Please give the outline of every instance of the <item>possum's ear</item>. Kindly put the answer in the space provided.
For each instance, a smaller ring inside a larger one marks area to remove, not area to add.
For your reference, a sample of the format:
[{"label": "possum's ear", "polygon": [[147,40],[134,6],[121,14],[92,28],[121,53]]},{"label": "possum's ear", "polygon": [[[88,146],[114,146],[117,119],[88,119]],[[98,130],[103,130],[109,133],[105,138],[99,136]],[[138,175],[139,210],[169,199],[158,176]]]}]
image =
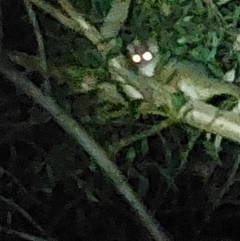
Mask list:
[{"label": "possum's ear", "polygon": [[134,41],[127,45],[127,49],[130,56],[134,55],[140,47],[141,46],[141,42],[139,40],[135,39]]}]

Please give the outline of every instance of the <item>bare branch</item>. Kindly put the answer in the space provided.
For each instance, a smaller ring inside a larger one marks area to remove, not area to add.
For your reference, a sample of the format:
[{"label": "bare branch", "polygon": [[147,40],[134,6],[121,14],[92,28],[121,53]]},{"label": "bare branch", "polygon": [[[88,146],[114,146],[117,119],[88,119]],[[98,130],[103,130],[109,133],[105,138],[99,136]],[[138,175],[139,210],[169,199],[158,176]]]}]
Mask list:
[{"label": "bare branch", "polygon": [[0,231],[3,232],[7,233],[8,234],[13,234],[23,239],[31,241],[55,241],[55,239],[46,239],[39,237],[35,236],[22,232],[21,232],[11,229],[6,228],[0,225]]},{"label": "bare branch", "polygon": [[70,3],[65,0],[59,0],[60,3],[65,11],[69,14],[70,18],[66,17],[65,15],[61,13],[62,12],[49,4],[41,0],[28,0],[32,3],[41,9],[48,13],[55,18],[61,23],[67,27],[76,31],[84,34],[94,45],[98,45],[103,39],[100,34],[95,27],[85,21],[85,19],[80,15],[82,14],[77,13]]},{"label": "bare branch", "polygon": [[33,11],[32,6],[28,0],[24,0],[25,5],[28,13],[29,18],[33,26],[34,31],[38,45],[38,49],[40,58],[40,64],[44,71],[47,71],[47,67],[46,58],[45,49],[43,41],[43,39],[38,22],[36,16],[35,12]]},{"label": "bare branch", "polygon": [[78,24],[80,28],[82,33],[95,45],[98,45],[103,39],[99,32],[98,31],[94,26],[90,24],[83,18],[81,14],[77,12],[71,4],[66,0],[58,0],[62,7],[69,15],[75,22],[77,24]]},{"label": "bare branch", "polygon": [[63,14],[62,15],[61,11],[52,6],[46,2],[39,0],[29,0],[29,2],[33,3],[35,5],[39,8],[43,10],[47,13],[54,17],[56,19],[61,23],[67,27],[76,31],[80,31],[80,29],[78,25],[71,19],[67,17]]},{"label": "bare branch", "polygon": [[0,201],[2,201],[12,208],[16,211],[18,212],[27,220],[32,224],[33,224],[33,226],[41,232],[41,233],[46,234],[42,227],[32,218],[30,214],[29,214],[22,208],[13,201],[13,200],[5,198],[4,196],[0,195]]}]

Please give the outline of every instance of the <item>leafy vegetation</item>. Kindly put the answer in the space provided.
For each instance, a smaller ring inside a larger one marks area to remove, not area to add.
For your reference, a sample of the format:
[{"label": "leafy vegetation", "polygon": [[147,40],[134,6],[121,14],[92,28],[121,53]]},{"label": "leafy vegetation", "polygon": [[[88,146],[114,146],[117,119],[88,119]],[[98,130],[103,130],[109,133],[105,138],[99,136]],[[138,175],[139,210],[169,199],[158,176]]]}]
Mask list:
[{"label": "leafy vegetation", "polygon": [[[240,8],[235,0],[213,2],[198,0],[134,0],[131,6],[128,17],[121,30],[114,40],[116,45],[106,56],[102,56],[94,45],[82,35],[66,28],[46,14],[37,11],[46,50],[49,76],[51,81],[51,97],[70,114],[103,146],[110,157],[124,174],[139,196],[169,230],[181,240],[192,241],[200,232],[209,231],[205,226],[215,207],[221,202],[227,204],[237,202],[239,192],[229,189],[234,183],[239,190],[237,180],[230,179],[236,174],[239,147],[233,143],[226,141],[216,148],[213,138],[206,139],[205,133],[180,123],[176,125],[161,115],[164,111],[147,115],[140,114],[138,109],[142,99],[130,100],[119,83],[112,82],[111,75],[113,74],[108,66],[109,59],[120,54],[127,56],[126,46],[136,38],[143,42],[150,37],[156,38],[160,49],[160,62],[163,66],[171,57],[202,65],[207,68],[208,73],[219,78],[234,67],[238,71],[240,62],[238,34]],[[34,210],[40,221],[48,226],[50,235],[73,240],[104,240],[146,240],[144,230],[138,231],[132,221],[132,214],[112,188],[104,179],[101,168],[90,159],[88,155],[71,140],[66,135],[52,120],[46,112],[20,95],[16,100],[14,91],[2,81],[0,91],[2,97],[0,125],[1,130],[0,145],[1,156],[0,165],[1,190],[11,197],[15,195],[24,203],[25,194],[31,196],[32,203],[26,204],[26,210]],[[98,29],[102,26],[112,3],[110,0],[70,1],[79,13]],[[182,92],[172,94],[170,102],[177,112],[187,101]],[[37,70],[26,72],[32,80],[38,82]],[[13,34],[10,27],[6,34],[6,47]],[[6,223],[5,216],[10,215],[4,208],[4,215],[0,218],[2,223]],[[216,217],[212,222],[218,227],[219,221]],[[69,222],[66,229],[61,226],[66,220]],[[17,182],[12,176],[17,176],[22,182]],[[99,237],[99,230],[104,233],[105,237]],[[126,230],[129,224],[131,228],[130,234]],[[9,49],[14,49],[17,45],[13,44]],[[144,108],[149,109],[151,103]],[[56,5],[56,1],[49,1]],[[104,226],[106,220],[108,227]],[[236,104],[235,98],[232,105]],[[43,211],[42,204],[46,207]]]}]

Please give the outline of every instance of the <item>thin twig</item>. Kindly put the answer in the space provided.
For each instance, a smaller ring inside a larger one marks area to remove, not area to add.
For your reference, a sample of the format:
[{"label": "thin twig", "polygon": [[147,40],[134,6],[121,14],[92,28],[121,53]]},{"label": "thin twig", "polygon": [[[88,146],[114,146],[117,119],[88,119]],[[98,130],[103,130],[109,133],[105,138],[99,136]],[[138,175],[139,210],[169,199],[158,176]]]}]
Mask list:
[{"label": "thin twig", "polygon": [[21,181],[10,172],[5,169],[4,168],[0,166],[0,173],[5,174],[9,177],[10,177],[13,183],[18,186],[19,190],[29,197],[29,200],[30,198],[32,202],[33,201],[38,205],[42,204],[41,203],[40,201],[30,195],[26,189]]},{"label": "thin twig", "polygon": [[59,1],[62,6],[67,13],[68,13],[71,18],[65,16],[57,9],[46,2],[42,0],[29,0],[30,2],[34,4],[41,9],[48,13],[55,18],[61,23],[69,28],[81,33],[85,33],[84,34],[94,45],[98,45],[99,43],[103,41],[103,39],[100,34],[95,27],[85,21],[85,19],[78,13],[75,10],[71,5],[71,4],[64,0]]},{"label": "thin twig", "polygon": [[213,203],[215,207],[218,207],[221,203],[224,195],[228,193],[230,187],[236,182],[236,178],[237,172],[239,168],[240,162],[240,154],[238,154],[237,157],[234,162],[232,168],[230,172],[227,180],[224,184],[220,190],[217,194],[217,197],[215,198],[215,202]]},{"label": "thin twig", "polygon": [[78,25],[71,19],[67,17],[63,14],[62,15],[61,11],[52,6],[46,2],[39,0],[29,0],[29,2],[33,3],[35,5],[39,8],[43,10],[47,13],[54,17],[56,19],[65,26],[71,29],[76,31],[80,31],[80,29]]},{"label": "thin twig", "polygon": [[3,232],[4,232],[8,234],[13,234],[23,239],[31,241],[55,241],[57,240],[50,238],[52,239],[46,239],[36,236],[31,235],[26,233],[17,231],[12,229],[6,228],[0,225],[0,231]]},{"label": "thin twig", "polygon": [[17,186],[22,190],[24,194],[27,194],[27,191],[20,180],[13,175],[13,174],[6,170],[2,167],[0,167],[0,173],[6,174],[6,175],[10,177]]},{"label": "thin twig", "polygon": [[18,212],[27,220],[37,229],[42,233],[45,235],[46,235],[46,234],[42,227],[32,218],[30,214],[29,214],[22,208],[13,201],[13,200],[5,198],[4,196],[0,195],[0,201],[3,201],[4,202],[9,206]]},{"label": "thin twig", "polygon": [[[47,66],[45,50],[43,39],[38,22],[36,16],[36,15],[32,8],[32,4],[28,1],[30,0],[24,0],[25,5],[28,13],[29,18],[32,24],[38,46],[38,51],[40,59],[40,63],[39,63],[44,72],[47,72]],[[48,93],[50,93],[51,89],[51,86],[48,78],[44,78],[44,90]]]},{"label": "thin twig", "polygon": [[58,1],[62,7],[69,15],[75,22],[77,24],[78,24],[82,32],[94,45],[98,45],[103,39],[99,32],[98,31],[94,26],[90,24],[83,18],[81,14],[77,12],[73,6],[66,0],[58,0]]},{"label": "thin twig", "polygon": [[135,142],[136,142],[145,138],[153,135],[159,132],[173,124],[169,119],[163,121],[162,122],[151,127],[150,129],[142,131],[142,132],[132,136],[122,139],[121,139],[115,143],[111,144],[108,148],[108,149],[111,154],[111,156],[115,156],[119,151],[125,147],[130,145]]},{"label": "thin twig", "polygon": [[32,8],[32,4],[27,0],[24,0],[25,5],[28,13],[29,18],[33,26],[33,28],[36,38],[38,46],[38,48],[40,59],[40,64],[44,71],[47,71],[47,67],[46,58],[45,49],[43,41],[43,39],[38,22],[36,16],[36,15]]}]

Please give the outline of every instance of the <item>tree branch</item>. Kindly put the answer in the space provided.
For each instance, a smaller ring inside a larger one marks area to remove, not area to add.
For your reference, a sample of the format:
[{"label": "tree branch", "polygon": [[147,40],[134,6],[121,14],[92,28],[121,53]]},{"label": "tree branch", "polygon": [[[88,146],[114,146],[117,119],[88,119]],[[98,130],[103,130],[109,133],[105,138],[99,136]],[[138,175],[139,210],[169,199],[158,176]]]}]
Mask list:
[{"label": "tree branch", "polygon": [[153,217],[149,216],[146,209],[142,204],[137,198],[131,187],[127,183],[125,178],[118,168],[114,163],[110,161],[106,153],[79,124],[62,110],[55,102],[50,96],[44,96],[41,90],[28,80],[23,73],[16,71],[7,60],[6,56],[0,56],[0,72],[7,78],[12,82],[26,94],[43,107],[50,113],[58,124],[73,138],[77,141],[79,145],[83,147],[88,154],[95,160],[96,164],[100,166],[108,178],[112,180],[116,188],[126,199],[138,215],[140,218],[143,224],[155,241],[171,241],[164,232],[162,227],[157,224]]}]

